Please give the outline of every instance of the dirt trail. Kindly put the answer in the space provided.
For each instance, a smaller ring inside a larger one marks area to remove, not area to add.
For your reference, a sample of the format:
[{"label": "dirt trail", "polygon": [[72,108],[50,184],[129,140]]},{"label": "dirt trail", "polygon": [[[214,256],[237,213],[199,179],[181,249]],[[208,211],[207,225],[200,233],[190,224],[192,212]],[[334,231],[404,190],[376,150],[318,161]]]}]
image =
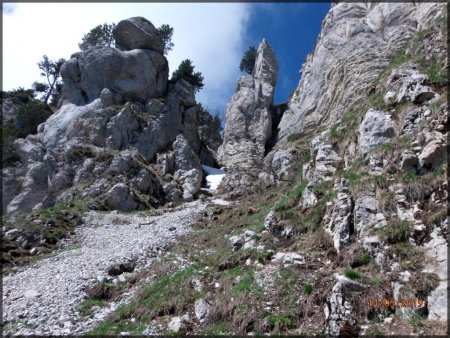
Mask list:
[{"label": "dirt trail", "polygon": [[112,303],[99,315],[90,319],[83,318],[77,313],[76,309],[85,297],[84,289],[106,276],[108,268],[123,261],[135,260],[136,266],[133,272],[137,272],[151,264],[155,251],[161,249],[174,242],[176,238],[189,232],[199,213],[206,209],[206,204],[198,201],[183,205],[181,209],[171,211],[159,216],[147,216],[139,214],[119,214],[115,212],[90,212],[86,214],[84,225],[77,229],[76,234],[70,239],[70,243],[76,243],[30,266],[25,267],[3,278],[3,317],[5,334],[32,335],[55,335],[68,334],[77,335],[91,327],[108,313],[116,308],[118,304]]}]

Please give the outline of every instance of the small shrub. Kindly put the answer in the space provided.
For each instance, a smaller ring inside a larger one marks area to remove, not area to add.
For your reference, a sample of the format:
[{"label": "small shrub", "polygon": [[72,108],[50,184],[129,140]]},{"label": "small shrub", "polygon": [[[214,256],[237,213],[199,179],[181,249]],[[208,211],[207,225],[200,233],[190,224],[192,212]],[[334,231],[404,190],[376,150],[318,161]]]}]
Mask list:
[{"label": "small shrub", "polygon": [[46,120],[52,113],[48,106],[41,102],[37,101],[31,101],[21,106],[17,111],[17,118],[16,129],[15,133],[18,138],[23,138],[30,134],[36,134],[38,125],[46,121]]},{"label": "small shrub", "polygon": [[305,148],[307,149],[302,149],[301,153],[301,157],[302,161],[303,164],[309,162],[311,159],[311,153],[309,148]]},{"label": "small shrub", "polygon": [[362,278],[364,276],[361,273],[355,270],[350,269],[346,269],[348,270],[345,270],[344,275],[346,277],[353,280]]},{"label": "small shrub", "polygon": [[113,298],[114,294],[114,288],[112,284],[104,282],[99,282],[88,288],[87,287],[86,293],[88,297],[94,300],[108,300]]}]

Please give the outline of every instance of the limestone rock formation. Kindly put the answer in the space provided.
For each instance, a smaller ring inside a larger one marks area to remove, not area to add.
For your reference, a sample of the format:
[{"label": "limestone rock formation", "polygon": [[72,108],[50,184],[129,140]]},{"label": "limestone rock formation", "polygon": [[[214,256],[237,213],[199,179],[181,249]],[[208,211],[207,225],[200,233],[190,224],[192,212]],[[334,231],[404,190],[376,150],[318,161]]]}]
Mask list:
[{"label": "limestone rock formation", "polygon": [[219,162],[227,168],[235,168],[248,169],[260,166],[264,157],[266,144],[270,138],[272,129],[272,120],[270,110],[272,103],[274,88],[277,80],[278,72],[278,67],[274,53],[266,40],[263,40],[258,49],[255,65],[252,75],[244,76],[238,80],[237,90],[227,108],[227,123],[225,128],[223,145],[219,148]]}]

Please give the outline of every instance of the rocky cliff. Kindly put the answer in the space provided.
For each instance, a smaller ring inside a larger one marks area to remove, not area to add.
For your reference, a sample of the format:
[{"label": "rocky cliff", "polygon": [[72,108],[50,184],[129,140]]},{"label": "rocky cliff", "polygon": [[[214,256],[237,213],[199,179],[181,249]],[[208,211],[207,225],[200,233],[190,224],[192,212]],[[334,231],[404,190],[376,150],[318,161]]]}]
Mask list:
[{"label": "rocky cliff", "polygon": [[329,125],[341,118],[348,106],[371,93],[379,82],[379,74],[386,69],[394,55],[421,31],[431,28],[442,15],[445,6],[432,3],[396,3],[374,3],[341,3],[332,7],[322,24],[322,29],[314,50],[307,58],[301,70],[302,79],[288,103],[288,109],[281,120],[279,138],[285,141],[290,134],[307,130],[320,125]]}]

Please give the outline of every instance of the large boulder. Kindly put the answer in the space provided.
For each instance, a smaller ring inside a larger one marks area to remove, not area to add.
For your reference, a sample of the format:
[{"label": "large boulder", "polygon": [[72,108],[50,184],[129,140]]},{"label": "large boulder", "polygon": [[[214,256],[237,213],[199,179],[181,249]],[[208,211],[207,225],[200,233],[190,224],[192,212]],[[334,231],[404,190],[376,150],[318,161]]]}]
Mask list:
[{"label": "large boulder", "polygon": [[130,100],[145,101],[151,98],[164,96],[167,90],[168,68],[167,60],[161,53],[147,49],[135,49],[128,51],[121,51],[115,48],[98,46],[90,49],[64,63],[61,69],[61,76],[64,84],[63,99],[70,103],[81,105],[87,104],[100,97],[102,91],[105,87],[122,100]]},{"label": "large boulder", "polygon": [[164,50],[164,44],[155,27],[150,21],[142,17],[133,17],[119,22],[113,29],[113,36],[115,40],[116,48],[123,50],[144,49],[152,50],[162,54]]}]

